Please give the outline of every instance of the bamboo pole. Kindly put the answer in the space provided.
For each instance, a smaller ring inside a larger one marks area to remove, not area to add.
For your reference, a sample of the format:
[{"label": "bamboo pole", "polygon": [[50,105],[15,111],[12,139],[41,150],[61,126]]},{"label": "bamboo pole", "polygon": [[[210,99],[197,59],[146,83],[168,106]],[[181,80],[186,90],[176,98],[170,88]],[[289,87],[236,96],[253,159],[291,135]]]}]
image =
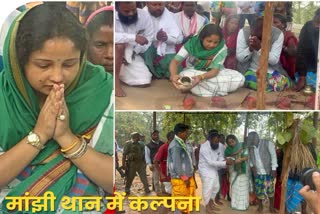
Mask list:
[{"label": "bamboo pole", "polygon": [[273,16],[272,9],[272,2],[266,2],[265,5],[264,17],[263,26],[263,35],[261,47],[261,55],[259,61],[259,66],[257,72],[257,109],[260,110],[265,110],[266,82],[266,78],[268,67],[268,63],[270,47],[271,33]]}]

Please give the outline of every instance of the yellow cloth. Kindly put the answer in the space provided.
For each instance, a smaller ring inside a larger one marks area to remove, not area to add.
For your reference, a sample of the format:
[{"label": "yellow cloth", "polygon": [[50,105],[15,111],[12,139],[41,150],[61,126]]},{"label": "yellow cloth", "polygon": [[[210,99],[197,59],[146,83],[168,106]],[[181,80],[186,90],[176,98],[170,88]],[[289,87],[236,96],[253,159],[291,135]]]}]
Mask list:
[{"label": "yellow cloth", "polygon": [[[172,197],[179,197],[183,196],[190,197],[195,197],[196,195],[196,186],[195,181],[193,177],[189,178],[190,183],[190,187],[187,187],[185,182],[182,179],[178,178],[173,178],[171,179],[172,189]],[[189,208],[186,209],[181,211],[185,213],[189,213]],[[175,206],[176,208],[180,200],[175,200],[176,205]],[[195,200],[193,202],[193,207],[196,207]]]}]

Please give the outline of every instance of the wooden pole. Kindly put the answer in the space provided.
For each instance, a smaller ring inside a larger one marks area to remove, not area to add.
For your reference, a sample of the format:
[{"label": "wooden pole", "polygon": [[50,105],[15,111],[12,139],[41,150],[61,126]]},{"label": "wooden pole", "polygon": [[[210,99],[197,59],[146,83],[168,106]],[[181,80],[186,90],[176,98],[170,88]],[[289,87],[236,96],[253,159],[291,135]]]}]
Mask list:
[{"label": "wooden pole", "polygon": [[288,168],[290,160],[290,154],[292,146],[292,142],[288,142],[285,149],[284,150],[284,155],[282,168],[282,172],[281,183],[282,181],[281,188],[281,197],[279,214],[285,214],[285,210],[286,194],[286,185],[288,180],[289,170]]},{"label": "wooden pole", "polygon": [[270,47],[271,33],[273,16],[272,9],[272,2],[266,2],[265,5],[264,17],[263,26],[261,50],[261,55],[259,61],[259,66],[257,72],[257,109],[260,110],[264,110],[265,108],[266,85],[266,78],[268,67],[268,63]]},{"label": "wooden pole", "polygon": [[153,112],[153,130],[156,130],[157,129],[156,122],[156,112]]},{"label": "wooden pole", "polygon": [[[284,214],[286,213],[285,209],[286,205],[285,206],[286,198],[286,187],[288,179],[290,169],[289,168],[289,164],[292,158],[291,153],[293,145],[293,140],[291,140],[287,143],[286,144],[284,150],[284,156],[282,164],[281,183],[282,181],[281,188],[281,197],[279,214]],[[292,125],[292,130],[294,130],[294,135],[297,131],[297,128],[299,124],[300,121],[299,120],[295,120]]]}]

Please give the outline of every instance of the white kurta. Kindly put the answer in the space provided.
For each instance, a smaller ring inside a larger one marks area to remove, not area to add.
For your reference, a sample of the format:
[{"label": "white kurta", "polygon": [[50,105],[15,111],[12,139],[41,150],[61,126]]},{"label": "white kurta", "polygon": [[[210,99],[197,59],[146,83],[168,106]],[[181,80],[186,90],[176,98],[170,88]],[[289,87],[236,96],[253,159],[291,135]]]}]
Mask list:
[{"label": "white kurta", "polygon": [[177,24],[182,32],[182,33],[184,37],[188,37],[190,34],[194,35],[204,26],[205,22],[205,18],[196,13],[194,15],[191,19],[184,14],[184,11],[182,11],[175,14],[174,14]]},{"label": "white kurta", "polygon": [[[174,19],[174,14],[167,9],[165,7],[163,14],[159,17],[155,17],[150,14],[148,10],[147,6],[143,9],[148,12],[152,20],[154,32],[153,39],[153,44],[157,49],[157,53],[159,56],[163,56],[166,54],[174,54],[176,53],[175,46],[176,44],[180,44],[182,42],[183,38],[182,33],[179,27],[175,21],[173,21]],[[157,38],[157,34],[161,29],[166,33],[168,37],[167,41],[163,42],[158,41]]]},{"label": "white kurta", "polygon": [[[245,37],[243,30],[244,29],[241,29],[238,34],[237,40],[236,55],[238,61],[241,62],[246,62],[250,61],[249,71],[250,70],[254,71],[256,72],[258,68],[259,64],[259,61],[261,53],[261,49],[258,51],[254,50],[251,52],[247,43]],[[270,67],[275,65],[279,62],[283,44],[284,38],[284,37],[283,33],[281,33],[278,38],[275,42],[271,44],[271,48],[269,52],[268,65],[268,73],[273,73],[274,69]]]},{"label": "white kurta", "polygon": [[[153,29],[153,25],[150,17],[148,13],[143,10],[138,8],[137,11],[138,15],[138,19],[136,23],[130,25],[126,25],[121,23],[118,16],[118,12],[115,12],[115,44],[126,44],[125,54],[125,58],[129,65],[122,65],[120,73],[120,80],[124,82],[129,85],[139,85],[150,84],[152,76],[144,62],[143,58],[137,54],[143,53],[150,47],[154,33]],[[135,42],[135,39],[137,34],[144,36],[149,42],[147,45],[140,45]]]},{"label": "white kurta", "polygon": [[[220,148],[216,149],[218,150],[213,150],[210,145],[210,141],[206,141],[205,143],[201,145],[200,150],[199,160],[199,164],[198,166],[202,184],[202,189],[203,199],[206,205],[209,203],[210,199],[214,199],[220,188],[218,170],[224,168],[226,168],[226,162],[224,158],[224,154],[221,153],[222,149]],[[218,146],[221,147],[221,145]]]}]

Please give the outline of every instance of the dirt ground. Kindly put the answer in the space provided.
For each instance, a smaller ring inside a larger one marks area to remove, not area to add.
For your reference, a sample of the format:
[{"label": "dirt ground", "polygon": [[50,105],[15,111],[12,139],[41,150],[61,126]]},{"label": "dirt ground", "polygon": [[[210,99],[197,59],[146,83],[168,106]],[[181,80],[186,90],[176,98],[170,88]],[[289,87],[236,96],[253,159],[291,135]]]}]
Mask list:
[{"label": "dirt ground", "polygon": [[[214,106],[211,101],[211,97],[199,97],[195,96],[190,93],[182,93],[178,90],[174,88],[170,81],[166,80],[153,80],[150,87],[146,88],[130,87],[122,84],[122,86],[127,96],[125,97],[116,97],[116,110],[184,110],[183,105],[183,100],[187,97],[191,96],[195,99],[196,103],[192,110],[248,110],[248,107],[244,105],[244,100],[248,95],[256,97],[257,92],[246,88],[241,88],[235,92],[229,94],[229,95],[222,97],[226,103],[226,108],[221,108]],[[275,106],[280,97],[286,97],[290,99],[291,103],[290,110],[308,110],[312,109],[305,104],[310,97],[305,95],[301,92],[288,91],[286,92],[271,92],[266,94],[266,109],[271,110],[280,110]]]},{"label": "dirt ground", "polygon": [[[174,213],[165,208],[160,208],[156,211],[151,210],[141,211],[143,212],[134,211],[130,210],[129,206],[129,202],[128,198],[126,198],[123,203],[123,208],[126,214],[140,214],[138,213],[146,214],[172,214]],[[250,206],[250,208],[246,211],[236,211],[231,209],[230,206],[230,202],[226,200],[222,200],[224,206],[220,206],[218,207],[222,210],[218,213],[225,214],[255,214],[255,212],[257,208],[257,206]],[[130,196],[144,196],[144,189],[139,177],[137,176],[136,176],[131,187],[131,192]],[[119,192],[124,192],[124,181],[121,177],[117,171],[116,174],[116,191]],[[201,181],[200,177],[198,173],[196,173],[196,178],[197,186],[198,186],[196,195],[201,197],[202,193],[202,188]],[[151,183],[152,185],[152,173],[147,166],[147,177],[149,185],[149,189],[152,190]],[[200,208],[200,212],[192,212],[192,214],[196,214],[197,213],[201,214],[205,214],[205,208],[204,203],[205,202],[201,201]],[[264,204],[264,210],[263,214],[269,214],[268,209],[268,204]],[[148,196],[156,196],[156,193],[152,191]],[[119,160],[121,160],[121,154],[119,154]]]}]

